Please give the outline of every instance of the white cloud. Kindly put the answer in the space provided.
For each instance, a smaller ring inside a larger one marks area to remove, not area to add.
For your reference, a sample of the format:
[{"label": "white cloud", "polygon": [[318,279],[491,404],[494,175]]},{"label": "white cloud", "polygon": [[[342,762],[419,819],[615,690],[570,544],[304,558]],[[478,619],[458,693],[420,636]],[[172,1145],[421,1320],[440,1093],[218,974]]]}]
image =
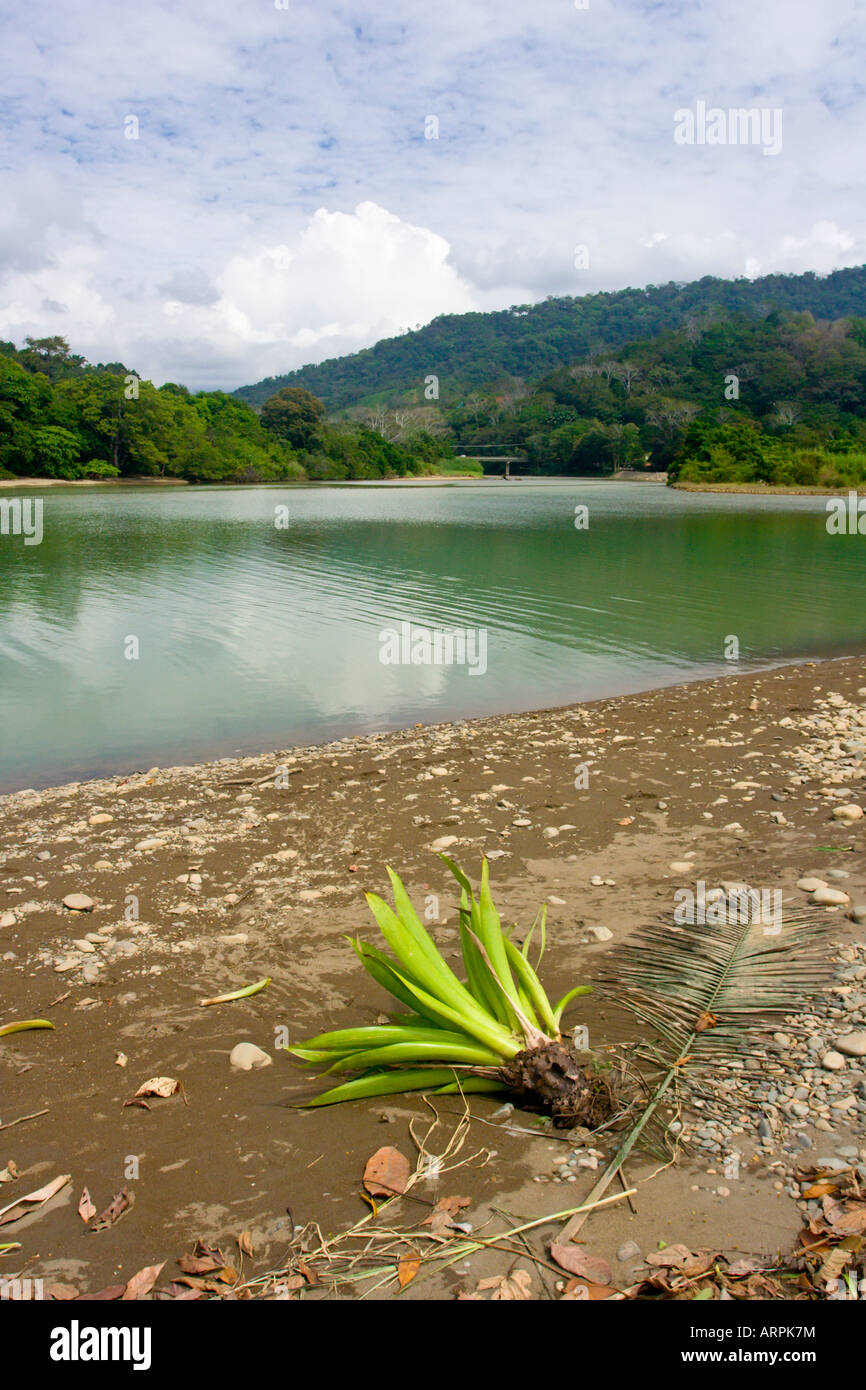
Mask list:
[{"label": "white cloud", "polygon": [[[812,0],[728,0],[594,0],[581,12],[564,0],[536,0],[531,9],[494,0],[439,0],[435,7],[394,0],[385,13],[328,0],[276,10],[269,0],[189,0],[180,10],[165,0],[130,9],[95,0],[82,9],[47,0],[36,8],[15,0],[0,39],[0,87],[4,94],[3,196],[0,200],[0,337],[61,332],[96,361],[121,359],[154,378],[229,386],[357,348],[439,313],[702,275],[829,269],[866,260],[866,224],[858,178],[866,100],[860,76],[866,16],[858,0],[817,7]],[[784,110],[784,150],[771,161],[754,148],[682,147],[673,143],[673,112],[700,99],[725,107],[764,105]],[[589,267],[575,269],[574,246],[590,246]],[[428,115],[439,117],[439,139],[423,138]],[[138,117],[139,139],[125,139],[124,119]]]}]

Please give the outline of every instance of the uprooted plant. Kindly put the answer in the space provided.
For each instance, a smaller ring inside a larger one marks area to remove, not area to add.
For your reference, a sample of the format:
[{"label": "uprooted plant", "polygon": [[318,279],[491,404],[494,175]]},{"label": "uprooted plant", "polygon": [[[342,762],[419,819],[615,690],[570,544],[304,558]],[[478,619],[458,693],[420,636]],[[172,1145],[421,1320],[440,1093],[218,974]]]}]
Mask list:
[{"label": "uprooted plant", "polygon": [[[366,897],[393,957],[357,938],[351,942],[366,971],[408,1010],[389,1023],[323,1033],[287,1050],[307,1064],[321,1067],[328,1073],[357,1072],[362,1074],[321,1094],[306,1104],[317,1105],[417,1090],[436,1093],[511,1090],[526,1104],[549,1111],[557,1125],[596,1127],[611,1111],[611,1091],[602,1073],[561,1036],[560,1021],[569,1001],[592,990],[580,984],[552,1006],[535,970],[544,952],[546,908],[542,908],[521,949],[503,928],[490,894],[488,861],[483,861],[478,900],[463,870],[442,855],[461,888],[460,937],[466,981],[462,982],[446,963],[414,909],[400,878],[389,868],[395,910],[374,893]],[[528,950],[537,926],[541,945],[535,968],[530,962]]]}]

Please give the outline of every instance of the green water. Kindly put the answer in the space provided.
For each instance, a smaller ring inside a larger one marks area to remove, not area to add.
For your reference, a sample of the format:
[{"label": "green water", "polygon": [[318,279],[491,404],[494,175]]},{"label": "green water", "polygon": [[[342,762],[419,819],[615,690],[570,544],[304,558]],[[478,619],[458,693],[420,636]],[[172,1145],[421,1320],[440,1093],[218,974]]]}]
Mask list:
[{"label": "green water", "polygon": [[[360,732],[568,702],[818,654],[866,647],[866,537],[827,535],[824,498],[690,495],[650,484],[574,480],[542,483],[489,481],[436,486],[49,489],[25,494],[43,501],[43,542],[27,547],[21,535],[0,535],[0,692],[3,714],[0,789],[45,785],[74,778],[319,741]],[[382,665],[380,633],[405,621],[430,627],[483,630],[487,648],[484,674],[465,665]],[[590,507],[588,530],[574,528],[577,504]],[[738,638],[740,663],[725,660],[725,640]],[[285,530],[274,525],[278,507],[288,508]]]}]

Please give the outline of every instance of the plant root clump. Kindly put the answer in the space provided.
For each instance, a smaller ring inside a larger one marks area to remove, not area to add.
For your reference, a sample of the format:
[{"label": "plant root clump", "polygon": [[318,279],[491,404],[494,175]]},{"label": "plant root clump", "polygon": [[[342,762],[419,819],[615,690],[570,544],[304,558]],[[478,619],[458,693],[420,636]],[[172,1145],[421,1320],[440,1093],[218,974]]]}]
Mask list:
[{"label": "plant root clump", "polygon": [[580,1057],[572,1048],[560,1041],[552,1040],[538,1047],[519,1052],[501,1071],[507,1084],[526,1104],[549,1112],[557,1128],[571,1128],[579,1125],[593,1130],[611,1118],[616,1108],[612,1087],[605,1077],[594,1070],[592,1062]]}]

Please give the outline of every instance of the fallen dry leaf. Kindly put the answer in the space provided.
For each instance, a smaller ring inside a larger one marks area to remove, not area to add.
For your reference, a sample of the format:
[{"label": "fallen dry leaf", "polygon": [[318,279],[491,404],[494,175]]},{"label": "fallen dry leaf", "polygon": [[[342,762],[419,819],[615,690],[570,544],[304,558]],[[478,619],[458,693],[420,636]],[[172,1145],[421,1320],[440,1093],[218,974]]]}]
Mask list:
[{"label": "fallen dry leaf", "polygon": [[46,1286],[45,1292],[48,1297],[56,1301],[69,1301],[79,1297],[79,1290],[73,1286],[60,1283],[53,1283]]},{"label": "fallen dry leaf", "polygon": [[374,1196],[392,1196],[405,1191],[410,1175],[410,1163],[396,1148],[385,1146],[377,1151],[368,1161],[365,1167],[363,1181],[367,1192]]},{"label": "fallen dry leaf", "polygon": [[437,1202],[432,1213],[420,1224],[425,1225],[433,1225],[436,1214],[443,1213],[450,1216],[458,1214],[463,1209],[471,1204],[471,1198],[458,1196],[443,1197]]},{"label": "fallen dry leaf", "polygon": [[6,1167],[0,1173],[0,1183],[6,1183],[14,1181],[18,1179],[20,1175],[16,1165],[13,1160],[9,1160]]},{"label": "fallen dry leaf", "polygon": [[420,1256],[414,1251],[410,1251],[403,1254],[398,1262],[397,1273],[400,1288],[407,1286],[416,1276],[421,1264]]},{"label": "fallen dry leaf", "polygon": [[802,1191],[801,1195],[803,1199],[817,1199],[835,1193],[839,1190],[839,1182],[826,1180],[815,1183]]},{"label": "fallen dry leaf", "polygon": [[531,1277],[527,1271],[517,1270],[508,1275],[499,1275],[481,1280],[477,1286],[477,1291],[493,1290],[492,1301],[527,1301],[531,1299]]},{"label": "fallen dry leaf", "polygon": [[673,1244],[660,1251],[649,1253],[645,1259],[645,1264],[671,1270],[693,1277],[706,1272],[713,1267],[718,1255],[717,1251],[701,1250],[693,1253],[684,1244]]},{"label": "fallen dry leaf", "polygon": [[151,1292],[166,1262],[164,1261],[159,1264],[141,1269],[129,1280],[122,1296],[122,1301],[131,1301],[143,1298]]},{"label": "fallen dry leaf", "polygon": [[184,1273],[194,1275],[202,1275],[214,1272],[226,1266],[225,1258],[220,1249],[208,1247],[201,1241],[197,1241],[192,1254],[181,1256],[177,1263]]},{"label": "fallen dry leaf", "polygon": [[866,1233],[866,1201],[835,1201],[829,1197],[825,1197],[822,1204],[825,1219],[830,1225],[835,1233],[845,1236],[860,1235]]},{"label": "fallen dry leaf", "polygon": [[96,1208],[91,1199],[87,1187],[84,1186],[78,1206],[78,1214],[85,1223],[89,1222],[96,1214]]},{"label": "fallen dry leaf", "polygon": [[156,1096],[166,1098],[176,1093],[180,1088],[180,1082],[173,1078],[160,1076],[152,1078],[144,1083],[135,1093],[135,1097]]},{"label": "fallen dry leaf", "polygon": [[107,1207],[92,1223],[89,1228],[92,1233],[109,1228],[133,1205],[134,1197],[125,1186],[112,1200]]},{"label": "fallen dry leaf", "polygon": [[113,1301],[121,1298],[127,1285],[113,1285],[106,1287],[94,1294],[87,1295],[87,1301]]},{"label": "fallen dry leaf", "polygon": [[247,1229],[237,1238],[237,1244],[242,1254],[252,1257],[254,1253],[253,1248],[251,1234]]},{"label": "fallen dry leaf", "polygon": [[716,1027],[719,1020],[715,1015],[708,1011],[703,1011],[699,1016],[694,1025],[694,1032],[697,1033]]},{"label": "fallen dry leaf", "polygon": [[20,1197],[0,1210],[0,1225],[12,1224],[28,1213],[29,1210],[41,1205],[49,1200],[67,1184],[71,1181],[71,1175],[61,1175],[39,1189]]},{"label": "fallen dry leaf", "polygon": [[612,1270],[603,1258],[589,1255],[583,1249],[569,1242],[563,1243],[553,1242],[550,1246],[550,1253],[555,1262],[570,1273],[581,1277],[592,1283],[608,1286],[612,1281]]},{"label": "fallen dry leaf", "polygon": [[612,1297],[615,1292],[610,1286],[576,1278],[567,1282],[565,1290],[560,1301],[599,1301]]}]

